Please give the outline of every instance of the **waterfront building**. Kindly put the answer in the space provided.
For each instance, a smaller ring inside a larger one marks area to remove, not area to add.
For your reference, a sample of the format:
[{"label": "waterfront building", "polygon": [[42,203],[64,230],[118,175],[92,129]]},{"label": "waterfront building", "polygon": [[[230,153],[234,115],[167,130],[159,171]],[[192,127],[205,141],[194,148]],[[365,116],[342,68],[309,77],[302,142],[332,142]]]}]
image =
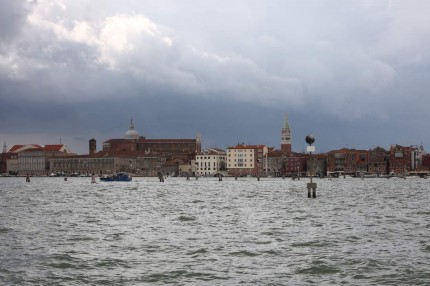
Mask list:
[{"label": "waterfront building", "polygon": [[414,149],[412,155],[412,160],[411,165],[412,163],[411,169],[414,170],[418,170],[422,167],[423,161],[423,157],[426,153],[422,144],[420,146],[414,145],[416,146],[410,146]]},{"label": "waterfront building", "polygon": [[17,153],[13,153],[5,152],[1,154],[0,155],[0,174],[15,174],[17,170],[18,161],[18,157]]},{"label": "waterfront building", "polygon": [[[405,147],[397,144],[390,145],[390,174],[401,175],[406,175],[409,171],[415,170],[417,162],[416,163],[417,153],[416,155],[417,150],[416,146]],[[422,155],[421,158],[422,161]]]},{"label": "waterfront building", "polygon": [[164,171],[166,163],[166,159],[155,153],[141,154],[141,156],[134,152],[125,152],[113,152],[113,154],[102,152],[96,153],[94,156],[84,155],[71,156],[63,158],[54,158],[50,160],[50,172],[55,174],[59,172],[67,174],[88,175],[94,174],[99,175],[110,174],[122,171],[132,173],[133,175],[144,176],[156,176],[160,172]]},{"label": "waterfront building", "polygon": [[7,173],[7,166],[6,168],[7,162],[7,157],[6,159],[7,149],[6,142],[4,142],[3,148],[3,152],[0,156],[0,174]]},{"label": "waterfront building", "polygon": [[160,172],[164,173],[165,171],[166,162],[166,158],[161,156],[159,156],[155,153],[150,153],[152,154],[145,154],[145,156],[139,157],[136,158],[136,174],[144,176],[156,176]]},{"label": "waterfront building", "polygon": [[196,165],[196,161],[194,160],[190,160],[192,161],[187,161],[183,163],[185,164],[178,164],[178,176],[183,176],[181,177],[188,176],[196,176],[196,169],[197,171]]},{"label": "waterfront building", "polygon": [[333,173],[344,174],[355,175],[359,172],[367,172],[368,159],[366,150],[359,150],[343,148],[344,149],[334,150],[327,153],[327,173]]},{"label": "waterfront building", "polygon": [[190,161],[195,159],[195,155],[201,151],[201,145],[200,138],[198,137],[195,139],[147,139],[143,138],[138,140],[136,145],[137,147],[137,151],[145,152],[155,152],[163,155],[167,158],[176,157],[180,157]]},{"label": "waterfront building", "polygon": [[[18,163],[18,157],[17,153],[13,152],[8,152],[6,142],[4,142],[2,155],[1,153],[0,156],[0,174],[16,174]],[[10,148],[13,149],[13,148],[14,147]]]},{"label": "waterfront building", "polygon": [[367,173],[368,171],[368,151],[366,150],[356,150],[355,155],[355,164],[356,168],[355,173]]},{"label": "waterfront building", "polygon": [[307,170],[306,173],[308,176],[313,175],[311,176],[324,177],[327,172],[327,155],[325,154],[313,154],[315,155],[307,156],[306,166]]},{"label": "waterfront building", "polygon": [[287,156],[286,157],[286,173],[289,174],[294,174],[299,173],[300,175],[307,171],[307,161],[309,157],[309,155],[308,154],[296,153],[292,153]]},{"label": "waterfront building", "polygon": [[18,158],[17,159],[16,172],[21,175],[29,174],[30,175],[46,175],[50,170],[50,160],[53,158],[64,158],[68,156],[73,155],[66,145],[62,144],[42,145],[29,144],[27,145],[15,145],[8,151],[11,153],[16,153]]},{"label": "waterfront building", "polygon": [[348,156],[349,158],[351,154],[349,154],[348,149],[341,149],[339,150],[334,150],[327,153],[327,175],[330,175],[330,173],[334,173],[343,174],[346,168],[346,160]]},{"label": "waterfront building", "polygon": [[[166,162],[164,166],[163,165],[162,173],[168,176],[180,176],[189,174],[191,166],[190,167],[191,162],[183,158],[179,157],[175,157],[167,159],[166,158]],[[184,174],[180,173],[184,171]]]},{"label": "waterfront building", "polygon": [[143,136],[140,136],[135,129],[132,120],[130,126],[124,137],[120,139],[112,139],[108,140],[103,143],[103,149],[102,153],[114,154],[118,152],[135,152],[136,156],[141,156],[151,152],[161,154],[168,159],[178,157],[185,159],[190,161],[194,159],[196,154],[201,151],[201,139],[198,135],[196,139],[148,139]]},{"label": "waterfront building", "polygon": [[285,116],[284,124],[281,130],[281,142],[280,147],[281,145],[281,150],[283,153],[290,154],[292,151],[292,137],[291,130],[289,125],[287,116]]},{"label": "waterfront building", "polygon": [[196,168],[196,174],[199,176],[212,176],[218,173],[223,172],[227,170],[226,157],[226,153],[224,150],[217,148],[209,148],[197,154],[195,162]]},{"label": "waterfront building", "polygon": [[263,174],[263,160],[268,152],[268,147],[264,145],[250,145],[240,144],[233,147],[227,147],[227,167],[229,175],[238,176],[259,176]]},{"label": "waterfront building", "polygon": [[278,177],[287,175],[286,174],[286,154],[280,150],[270,150],[266,155],[264,159],[264,172],[266,176]]},{"label": "waterfront building", "polygon": [[85,155],[79,156],[74,156],[62,158],[50,158],[50,174],[63,173],[67,175],[75,174],[78,175],[85,175],[98,174],[96,175],[111,174],[117,172],[123,171],[132,173],[136,173],[136,159],[128,156],[122,157],[102,157],[96,158]]},{"label": "waterfront building", "polygon": [[424,154],[422,158],[422,168],[425,170],[430,170],[430,154]]},{"label": "waterfront building", "polygon": [[264,162],[264,170],[266,175],[275,177],[286,176],[301,176],[306,170],[307,159],[308,155],[299,153],[286,153],[281,150],[269,150],[269,151],[266,155]]},{"label": "waterfront building", "polygon": [[7,160],[8,160],[4,155],[6,154],[1,154],[0,157],[0,174],[8,173],[7,168]]},{"label": "waterfront building", "polygon": [[379,147],[375,147],[375,148],[368,150],[368,173],[375,174],[388,174],[389,166],[389,159],[390,153],[386,150],[383,148]]},{"label": "waterfront building", "polygon": [[9,152],[3,155],[7,156],[6,157],[6,173],[13,175],[17,175],[18,173],[18,168],[19,164],[18,159],[18,154],[16,153],[9,153]]}]

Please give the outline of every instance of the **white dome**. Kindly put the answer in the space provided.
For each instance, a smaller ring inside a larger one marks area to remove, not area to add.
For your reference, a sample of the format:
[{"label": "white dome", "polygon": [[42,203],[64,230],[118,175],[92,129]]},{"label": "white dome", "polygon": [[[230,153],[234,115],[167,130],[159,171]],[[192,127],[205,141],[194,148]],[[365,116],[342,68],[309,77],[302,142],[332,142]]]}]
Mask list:
[{"label": "white dome", "polygon": [[134,130],[131,130],[127,131],[125,137],[123,138],[128,139],[139,139],[139,134]]},{"label": "white dome", "polygon": [[126,133],[125,137],[123,138],[126,139],[139,139],[139,135],[137,131],[134,130],[134,127],[132,119],[131,120],[131,121],[129,129]]}]

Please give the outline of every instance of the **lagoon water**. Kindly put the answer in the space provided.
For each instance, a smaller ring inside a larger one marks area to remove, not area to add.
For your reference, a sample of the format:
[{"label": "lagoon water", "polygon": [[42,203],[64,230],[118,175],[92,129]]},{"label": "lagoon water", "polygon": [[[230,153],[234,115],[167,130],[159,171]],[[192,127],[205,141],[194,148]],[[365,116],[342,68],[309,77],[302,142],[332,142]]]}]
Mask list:
[{"label": "lagoon water", "polygon": [[244,179],[225,178],[221,183],[215,178],[201,178],[188,181],[184,178],[167,178],[163,184],[156,178],[134,178],[131,183],[111,182],[90,183],[91,178],[33,178],[27,184],[24,178],[0,178],[0,285],[238,285],[336,285],[340,284],[365,285],[430,285],[430,180],[415,178],[368,179],[342,178],[330,180],[317,178],[317,199],[307,199],[306,180],[294,181],[280,178]]}]

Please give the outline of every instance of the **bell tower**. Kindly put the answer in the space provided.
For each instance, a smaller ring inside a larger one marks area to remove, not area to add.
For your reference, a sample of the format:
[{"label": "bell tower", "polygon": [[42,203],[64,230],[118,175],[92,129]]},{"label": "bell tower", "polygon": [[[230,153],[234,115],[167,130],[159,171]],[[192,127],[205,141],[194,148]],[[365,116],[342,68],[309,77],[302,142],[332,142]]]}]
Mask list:
[{"label": "bell tower", "polygon": [[292,152],[291,137],[291,130],[289,126],[287,115],[286,114],[283,128],[281,130],[281,151],[282,151],[287,154],[289,154]]},{"label": "bell tower", "polygon": [[89,140],[89,156],[91,156],[95,155],[96,151],[96,140],[93,138]]}]

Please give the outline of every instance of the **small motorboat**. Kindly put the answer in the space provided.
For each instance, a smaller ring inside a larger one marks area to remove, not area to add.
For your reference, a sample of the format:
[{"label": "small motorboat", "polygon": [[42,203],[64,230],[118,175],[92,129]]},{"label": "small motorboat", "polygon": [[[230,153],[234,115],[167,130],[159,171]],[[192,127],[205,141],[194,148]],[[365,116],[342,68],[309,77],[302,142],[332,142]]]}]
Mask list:
[{"label": "small motorboat", "polygon": [[132,178],[128,173],[124,172],[118,172],[120,173],[115,173],[111,175],[101,177],[100,180],[103,181],[125,181],[123,182],[131,181],[132,179]]}]

